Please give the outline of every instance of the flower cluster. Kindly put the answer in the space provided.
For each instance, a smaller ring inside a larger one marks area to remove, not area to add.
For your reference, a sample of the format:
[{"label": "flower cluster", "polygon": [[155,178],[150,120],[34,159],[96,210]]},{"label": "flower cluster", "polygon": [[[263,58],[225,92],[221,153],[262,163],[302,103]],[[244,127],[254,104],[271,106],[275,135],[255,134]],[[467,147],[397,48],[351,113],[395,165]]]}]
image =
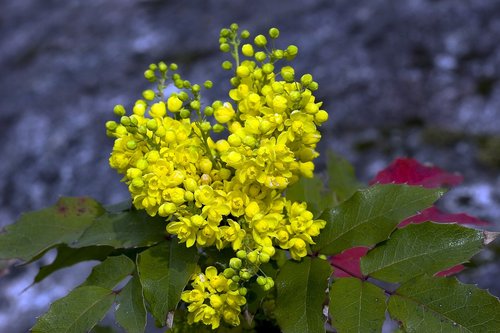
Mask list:
[{"label": "flower cluster", "polygon": [[[143,91],[143,99],[136,101],[131,115],[127,115],[123,106],[117,105],[113,111],[120,117],[120,122],[108,121],[106,125],[108,135],[116,138],[109,164],[123,175],[137,209],[144,209],[152,216],[159,215],[168,219],[167,232],[174,235],[188,246],[225,248],[230,246],[236,253],[231,265],[218,276],[215,267],[209,267],[204,275],[200,273],[194,279],[193,290],[183,293],[183,300],[188,303],[191,321],[218,326],[220,318],[231,324],[238,324],[239,307],[246,302],[230,286],[241,285],[256,276],[259,284],[268,291],[274,284],[271,278],[260,275],[259,265],[268,262],[275,254],[277,249],[288,250],[292,258],[298,260],[306,255],[314,238],[325,225],[326,221],[315,219],[305,203],[288,201],[284,195],[287,188],[302,176],[312,177],[314,168],[313,160],[317,157],[316,146],[321,137],[317,127],[329,118],[313,94],[318,85],[309,73],[296,80],[293,66],[282,66],[279,70],[275,63],[281,60],[291,61],[299,51],[293,44],[283,50],[274,48],[274,41],[280,33],[275,27],[269,30],[272,47],[264,35],[257,35],[252,43],[240,44],[251,36],[247,30],[238,33],[238,26],[234,24],[228,29],[222,29],[219,41],[221,50],[232,54],[234,62],[226,61],[221,66],[235,74],[230,81],[232,85],[227,102],[216,101],[202,108],[201,86],[182,79],[175,64],[152,64],[145,74],[146,79],[157,84],[157,89]],[[170,81],[178,90],[166,97],[164,91]],[[212,133],[226,133],[225,138],[214,141]],[[213,85],[209,80],[203,85],[207,90]],[[220,282],[222,287],[213,286]]]},{"label": "flower cluster", "polygon": [[221,316],[226,323],[236,326],[240,324],[239,313],[240,315],[242,305],[246,304],[246,300],[244,296],[246,292],[246,288],[239,288],[238,284],[218,273],[216,267],[210,266],[206,268],[205,273],[198,273],[194,275],[192,285],[193,289],[182,293],[181,298],[184,302],[189,303],[188,310],[189,311],[188,320],[189,325],[200,321],[206,325],[211,325],[212,329],[219,327]]}]

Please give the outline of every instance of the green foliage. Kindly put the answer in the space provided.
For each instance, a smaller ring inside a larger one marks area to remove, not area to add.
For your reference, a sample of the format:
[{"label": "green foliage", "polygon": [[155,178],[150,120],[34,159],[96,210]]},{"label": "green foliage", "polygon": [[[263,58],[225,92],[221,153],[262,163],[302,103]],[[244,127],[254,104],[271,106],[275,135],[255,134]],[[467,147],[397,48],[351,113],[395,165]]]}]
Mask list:
[{"label": "green foliage", "polygon": [[475,286],[462,284],[454,278],[436,278],[425,276],[421,276],[415,279],[402,284],[395,294],[390,297],[388,308],[391,317],[401,322],[404,329],[409,332],[500,332],[500,304],[496,298],[485,291],[479,289]]},{"label": "green foliage", "polygon": [[54,206],[34,212],[23,214],[18,222],[7,227],[6,232],[0,235],[0,259],[4,259],[17,258],[25,261],[29,261],[53,247],[60,244],[71,244],[77,241],[82,234],[96,218],[104,213],[104,209],[99,203],[92,199],[83,197],[67,198],[61,198]]},{"label": "green foliage", "polygon": [[38,319],[37,323],[32,329],[32,333],[55,333],[78,332],[87,332],[102,319],[113,303],[116,296],[112,290],[106,288],[95,286],[84,286],[75,289],[66,296],[53,303],[47,313]]},{"label": "green foliage", "polygon": [[146,324],[147,315],[143,293],[142,286],[138,277],[135,274],[128,282],[126,286],[122,289],[116,300],[117,306],[115,316],[117,323],[130,333],[139,333],[144,332]]},{"label": "green foliage", "polygon": [[330,289],[329,298],[329,312],[332,317],[332,325],[336,328],[339,333],[348,332],[380,332],[385,319],[386,305],[386,297],[382,289],[370,283],[354,278],[340,278],[333,283]]},{"label": "green foliage", "polygon": [[422,274],[433,274],[456,265],[467,261],[483,247],[484,232],[453,224],[439,224],[427,222],[420,224],[411,224],[394,232],[388,241],[370,251],[361,261],[361,266],[363,274],[385,281],[394,283],[403,282]]},{"label": "green foliage", "polygon": [[275,314],[280,327],[284,333],[321,332],[325,331],[324,325],[325,321],[322,311],[323,305],[326,298],[326,291],[328,284],[328,279],[331,274],[332,270],[330,266],[326,261],[315,258],[306,258],[300,262],[288,261],[281,269],[276,281],[277,287],[277,294]]},{"label": "green foliage", "polygon": [[428,207],[442,195],[443,191],[439,189],[429,189],[417,186],[411,186],[390,184],[388,185],[375,185],[365,189],[357,191],[354,195],[337,207],[325,211],[320,217],[328,222],[325,228],[318,237],[314,250],[326,255],[331,255],[356,246],[371,246],[387,239],[401,220],[414,214],[418,211]]},{"label": "green foliage", "polygon": [[[0,272],[15,258],[27,263],[40,259],[49,249],[57,250],[55,261],[39,269],[33,283],[40,282],[55,271],[85,261],[97,261],[85,282],[51,305],[47,313],[40,317],[32,329],[34,333],[113,332],[113,328],[96,326],[110,310],[114,310],[116,323],[129,333],[144,333],[149,312],[157,325],[175,333],[190,332],[260,332],[276,328],[285,333],[358,332],[381,332],[387,314],[399,323],[400,332],[500,332],[500,301],[487,292],[454,279],[431,276],[452,266],[466,262],[499,234],[451,224],[438,224],[431,221],[402,227],[401,221],[433,205],[444,194],[441,189],[395,184],[366,186],[358,181],[353,168],[346,159],[332,153],[328,159],[327,175],[311,178],[317,153],[314,149],[320,137],[317,127],[329,118],[312,94],[319,87],[310,74],[305,74],[296,82],[293,67],[285,65],[273,75],[278,60],[292,60],[297,54],[298,48],[291,44],[285,49],[273,48],[280,31],[274,28],[269,31],[270,44],[264,35],[256,35],[253,46],[249,43],[239,46],[251,35],[234,24],[221,31],[219,42],[222,51],[231,53],[236,63],[225,62],[225,69],[235,68],[230,95],[237,107],[217,101],[201,109],[200,85],[181,79],[175,64],[153,63],[144,74],[148,81],[157,83],[157,92],[147,89],[129,117],[121,104],[113,110],[120,120],[106,122],[107,132],[116,138],[110,164],[123,174],[137,211],[129,201],[105,207],[91,198],[61,198],[54,206],[26,214],[0,234]],[[425,184],[418,181],[423,175],[414,171],[411,184],[429,185],[446,183],[445,173],[438,169],[438,176]],[[212,128],[216,134],[228,130],[232,135],[215,143],[209,140]],[[163,96],[169,78],[180,92]],[[341,259],[350,261],[345,268],[339,264],[342,251],[358,246]],[[397,176],[404,183],[413,161]],[[213,115],[217,123],[212,125],[207,118]],[[180,160],[172,165],[167,157]],[[390,172],[383,176],[391,184]]]},{"label": "green foliage", "polygon": [[195,248],[186,249],[185,244],[179,244],[175,241],[171,241],[158,244],[139,254],[137,260],[137,267],[145,298],[149,306],[149,310],[156,320],[164,327],[167,322],[167,316],[170,311],[174,311],[180,299],[180,295],[196,268],[198,259],[198,255]]}]

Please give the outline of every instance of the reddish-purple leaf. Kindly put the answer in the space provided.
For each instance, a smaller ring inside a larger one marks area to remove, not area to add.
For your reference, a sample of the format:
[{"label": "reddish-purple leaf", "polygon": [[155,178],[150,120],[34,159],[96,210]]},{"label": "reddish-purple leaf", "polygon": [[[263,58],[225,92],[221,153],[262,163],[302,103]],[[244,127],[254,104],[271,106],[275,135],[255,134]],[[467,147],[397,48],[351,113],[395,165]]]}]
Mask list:
[{"label": "reddish-purple leaf", "polygon": [[441,223],[455,223],[465,225],[483,226],[487,226],[490,224],[475,217],[469,215],[465,213],[460,213],[456,214],[441,212],[437,207],[433,206],[424,210],[419,213],[404,220],[398,225],[399,228],[403,227],[411,223],[420,223],[430,221]]},{"label": "reddish-purple leaf", "polygon": [[460,264],[458,265],[457,265],[442,271],[435,274],[434,276],[441,277],[446,277],[454,275],[462,271],[465,267],[465,266]]},{"label": "reddish-purple leaf", "polygon": [[368,252],[369,248],[365,247],[353,247],[355,248],[348,249],[341,253],[330,257],[329,260],[331,264],[334,268],[333,276],[338,278],[343,277],[355,277],[362,278],[363,276],[361,272],[360,265],[360,259]]},{"label": "reddish-purple leaf", "polygon": [[398,158],[391,163],[388,167],[379,172],[370,184],[378,183],[382,184],[393,183],[399,184],[418,185],[428,188],[434,188],[444,186],[454,186],[460,184],[464,180],[462,176],[456,173],[449,173],[435,166],[424,165],[414,159],[408,158]]}]

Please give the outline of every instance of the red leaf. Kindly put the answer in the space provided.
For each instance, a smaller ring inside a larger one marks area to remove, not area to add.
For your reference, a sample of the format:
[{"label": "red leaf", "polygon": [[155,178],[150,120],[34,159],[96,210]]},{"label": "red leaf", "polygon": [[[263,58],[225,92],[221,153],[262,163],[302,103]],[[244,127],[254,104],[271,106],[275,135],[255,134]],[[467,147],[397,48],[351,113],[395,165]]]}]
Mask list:
[{"label": "red leaf", "polygon": [[368,252],[369,248],[365,247],[353,247],[355,248],[348,249],[341,253],[330,257],[329,260],[331,264],[334,268],[333,276],[338,278],[343,277],[355,277],[362,278],[363,276],[361,272],[360,265],[360,259]]},{"label": "red leaf", "polygon": [[390,183],[414,185],[420,185],[427,188],[432,188],[444,186],[452,186],[460,184],[464,180],[462,176],[456,173],[449,173],[435,166],[428,166],[420,163],[414,159],[408,158],[398,158],[391,163],[388,167],[378,173],[374,179],[369,183],[372,184],[376,183],[385,184]]},{"label": "red leaf", "polygon": [[428,221],[431,221],[439,223],[454,223],[466,225],[483,226],[488,226],[490,222],[483,221],[477,218],[472,216],[465,213],[460,213],[456,214],[441,212],[437,207],[433,206],[424,210],[419,213],[404,220],[398,225],[399,228],[403,227],[411,223],[420,223]]},{"label": "red leaf", "polygon": [[462,271],[465,267],[465,266],[460,264],[458,265],[457,265],[442,271],[435,274],[434,276],[441,277],[446,277],[454,275]]}]

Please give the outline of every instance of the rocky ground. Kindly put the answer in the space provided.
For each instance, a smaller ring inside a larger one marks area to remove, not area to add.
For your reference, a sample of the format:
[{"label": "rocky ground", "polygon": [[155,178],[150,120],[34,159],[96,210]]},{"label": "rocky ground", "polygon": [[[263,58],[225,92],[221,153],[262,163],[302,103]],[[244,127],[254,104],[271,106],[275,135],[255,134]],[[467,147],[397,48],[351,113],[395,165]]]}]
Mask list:
[{"label": "rocky ground", "polygon": [[[465,211],[492,222],[492,229],[500,230],[500,44],[500,2],[488,0],[400,0],[330,1],[326,0],[252,1],[195,0],[187,2],[152,0],[86,0],[56,1],[16,0],[0,4],[0,183],[0,226],[11,223],[24,211],[42,208],[53,203],[62,195],[90,195],[106,203],[116,202],[127,197],[127,192],[107,163],[112,141],[104,136],[104,122],[110,118],[114,104],[131,105],[147,85],[141,74],[149,63],[161,60],[177,62],[185,76],[194,81],[214,80],[216,87],[209,97],[225,98],[227,76],[219,70],[218,31],[234,21],[254,32],[265,32],[271,25],[281,28],[283,46],[292,42],[300,47],[296,70],[310,72],[320,84],[319,96],[332,116],[323,132],[322,152],[332,149],[354,162],[360,179],[367,181],[396,156],[410,156],[465,175],[465,183],[450,192],[440,204],[452,212]],[[18,267],[0,280],[0,332],[25,332],[51,301],[63,295],[78,282],[88,265],[83,264],[75,270],[64,271],[40,285],[21,293],[31,282],[36,268]],[[500,286],[496,280],[500,266],[491,250],[481,258],[486,263],[462,278],[476,282],[500,296]]]}]

